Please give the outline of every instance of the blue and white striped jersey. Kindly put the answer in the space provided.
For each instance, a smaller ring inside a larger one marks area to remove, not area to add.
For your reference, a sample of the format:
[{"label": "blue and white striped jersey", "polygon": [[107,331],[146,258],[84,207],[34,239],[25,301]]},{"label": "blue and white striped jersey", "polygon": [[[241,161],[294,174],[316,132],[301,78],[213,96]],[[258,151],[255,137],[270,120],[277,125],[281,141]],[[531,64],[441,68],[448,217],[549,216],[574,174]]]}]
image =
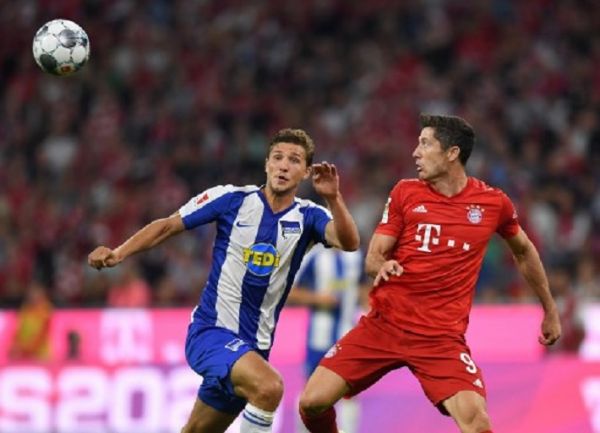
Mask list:
[{"label": "blue and white striped jersey", "polygon": [[354,326],[359,308],[359,296],[360,288],[366,278],[363,269],[363,254],[360,250],[349,252],[333,249],[327,249],[317,246],[306,255],[297,276],[296,286],[311,290],[316,292],[332,294],[337,297],[339,302],[336,308],[329,310],[315,308],[311,309],[307,342],[307,354],[309,364],[313,359],[317,363],[325,352],[329,349],[346,333]]},{"label": "blue and white striped jersey", "polygon": [[187,229],[215,221],[217,232],[213,248],[212,267],[199,304],[192,314],[192,322],[207,327],[215,326],[229,329],[260,350],[269,350],[273,342],[273,335],[277,321],[305,252],[318,242],[325,244],[325,227],[332,218],[329,210],[309,200],[296,199],[290,207],[278,213],[273,213],[260,187],[252,185],[242,187],[227,185],[211,188],[193,198],[178,210]]}]

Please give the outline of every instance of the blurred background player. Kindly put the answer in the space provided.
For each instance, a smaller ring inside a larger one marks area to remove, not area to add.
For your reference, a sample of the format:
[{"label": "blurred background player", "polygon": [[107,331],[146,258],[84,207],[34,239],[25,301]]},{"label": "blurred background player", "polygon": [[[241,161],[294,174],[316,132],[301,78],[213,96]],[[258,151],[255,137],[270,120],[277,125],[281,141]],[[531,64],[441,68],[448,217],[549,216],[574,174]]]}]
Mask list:
[{"label": "blurred background player", "polygon": [[[282,129],[271,138],[264,166],[266,181],[263,186],[250,185],[239,187],[229,185],[213,187],[192,198],[176,212],[165,218],[155,220],[141,229],[115,249],[99,246],[89,254],[88,264],[97,269],[115,266],[131,255],[154,247],[177,234],[211,222],[216,222],[217,233],[213,248],[212,269],[198,305],[194,308],[186,339],[185,352],[188,365],[203,378],[195,404],[182,433],[223,433],[243,410],[240,433],[269,433],[278,406],[283,395],[283,384],[280,374],[268,362],[278,318],[306,250],[318,242],[347,250],[356,250],[359,246],[358,230],[342,198],[336,166],[326,163],[312,164],[315,147],[310,135],[299,129]],[[310,201],[297,198],[296,193],[301,182],[311,176],[314,189],[327,204],[329,210]]]},{"label": "blurred background player", "polygon": [[[310,377],[320,361],[339,339],[355,325],[361,307],[365,305],[369,288],[365,283],[364,264],[364,256],[361,250],[349,252],[325,248],[321,245],[317,245],[306,255],[298,272],[297,278],[288,298],[288,303],[307,306],[310,312],[306,343],[305,368],[306,378]],[[357,399],[344,399],[338,404],[340,424],[345,433],[358,433],[360,407]],[[297,432],[307,432],[299,418],[298,419]]]}]

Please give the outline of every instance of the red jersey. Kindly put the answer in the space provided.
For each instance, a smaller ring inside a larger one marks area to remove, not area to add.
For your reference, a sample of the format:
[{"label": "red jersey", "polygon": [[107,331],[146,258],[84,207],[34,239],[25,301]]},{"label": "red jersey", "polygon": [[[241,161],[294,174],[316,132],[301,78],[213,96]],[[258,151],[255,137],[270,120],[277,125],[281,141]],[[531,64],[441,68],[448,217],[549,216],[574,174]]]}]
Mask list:
[{"label": "red jersey", "polygon": [[371,293],[371,303],[374,309],[382,313],[387,321],[402,329],[426,335],[435,335],[452,333],[465,334],[476,283],[488,242],[496,231],[505,239],[517,235],[519,228],[516,212],[511,201],[501,190],[494,188],[475,178],[469,177],[465,188],[454,197],[447,197],[437,192],[426,182],[416,179],[400,180],[393,189],[388,199],[382,219],[374,232],[398,238],[390,259],[398,260],[404,269],[403,274],[381,282]]}]

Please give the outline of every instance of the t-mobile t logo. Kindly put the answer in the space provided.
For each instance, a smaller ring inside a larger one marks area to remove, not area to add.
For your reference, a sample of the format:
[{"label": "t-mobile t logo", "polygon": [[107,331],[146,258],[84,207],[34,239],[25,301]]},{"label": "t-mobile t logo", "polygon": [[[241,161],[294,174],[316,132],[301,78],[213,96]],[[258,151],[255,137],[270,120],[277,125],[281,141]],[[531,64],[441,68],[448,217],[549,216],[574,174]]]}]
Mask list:
[{"label": "t-mobile t logo", "polygon": [[[440,235],[441,226],[436,224],[419,224],[417,228],[417,233],[415,237],[416,241],[423,243],[417,250],[427,252],[432,252],[429,248],[430,243],[434,245],[439,245],[439,237],[435,237]],[[435,232],[432,237],[432,228]],[[419,234],[423,231],[423,235]]]}]

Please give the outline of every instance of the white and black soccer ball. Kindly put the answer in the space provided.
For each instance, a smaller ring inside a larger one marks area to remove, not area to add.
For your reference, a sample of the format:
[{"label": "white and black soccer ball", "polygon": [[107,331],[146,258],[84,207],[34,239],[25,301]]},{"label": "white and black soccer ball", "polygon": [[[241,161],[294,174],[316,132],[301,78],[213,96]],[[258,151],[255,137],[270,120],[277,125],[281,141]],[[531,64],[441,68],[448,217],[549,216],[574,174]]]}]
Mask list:
[{"label": "white and black soccer ball", "polygon": [[88,60],[90,52],[90,44],[89,39],[86,33],[79,25],[72,21],[64,19],[55,19],[44,24],[37,32],[33,40],[33,55],[36,62],[44,72],[61,76],[67,76],[77,71],[83,67]]}]

